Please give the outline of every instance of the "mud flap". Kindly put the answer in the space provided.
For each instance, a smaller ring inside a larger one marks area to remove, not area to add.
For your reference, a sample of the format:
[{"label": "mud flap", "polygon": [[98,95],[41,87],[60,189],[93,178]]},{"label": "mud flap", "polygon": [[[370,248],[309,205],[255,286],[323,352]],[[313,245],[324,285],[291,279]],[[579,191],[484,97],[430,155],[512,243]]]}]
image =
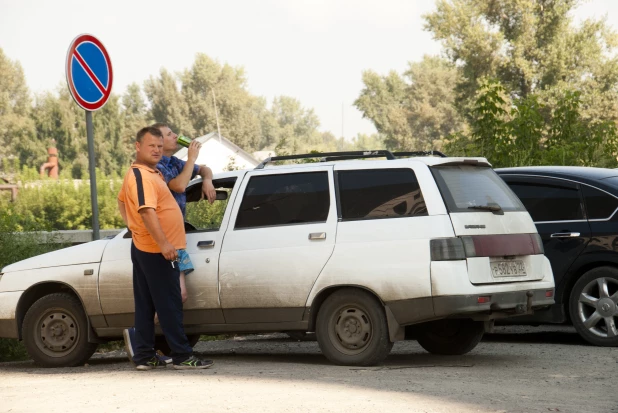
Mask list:
[{"label": "mud flap", "polygon": [[400,326],[391,310],[388,306],[384,306],[385,310],[389,332],[389,338],[391,342],[402,341],[405,339],[405,327]]}]

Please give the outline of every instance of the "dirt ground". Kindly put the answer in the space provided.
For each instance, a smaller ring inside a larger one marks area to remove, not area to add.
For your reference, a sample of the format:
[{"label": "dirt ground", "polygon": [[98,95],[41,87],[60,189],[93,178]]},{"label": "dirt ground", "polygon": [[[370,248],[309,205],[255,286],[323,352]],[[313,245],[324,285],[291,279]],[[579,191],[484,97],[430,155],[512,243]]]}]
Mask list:
[{"label": "dirt ground", "polygon": [[391,354],[382,365],[368,368],[333,366],[321,355],[316,341],[296,341],[281,335],[247,336],[223,341],[198,343],[196,350],[201,357],[214,359],[216,363],[212,369],[196,371],[176,371],[171,368],[140,372],[132,368],[121,350],[103,354],[97,353],[84,368],[41,369],[28,362],[0,363],[0,412],[202,412],[450,412],[618,412],[618,348],[600,348],[587,345],[569,328],[543,327],[498,327],[495,334],[488,335],[476,349],[464,356],[435,356],[426,352],[414,341],[396,343]]}]

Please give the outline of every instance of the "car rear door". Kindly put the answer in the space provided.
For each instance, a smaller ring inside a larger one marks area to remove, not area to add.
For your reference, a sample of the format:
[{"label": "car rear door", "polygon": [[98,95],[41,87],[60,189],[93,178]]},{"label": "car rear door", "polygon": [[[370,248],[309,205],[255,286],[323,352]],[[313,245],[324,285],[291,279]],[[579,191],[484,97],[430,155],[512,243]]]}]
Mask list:
[{"label": "car rear door", "polygon": [[431,168],[450,215],[455,235],[462,238],[466,244],[466,252],[469,280],[474,285],[497,283],[526,282],[544,279],[547,259],[542,254],[541,243],[530,215],[517,197],[497,174],[487,165],[480,165],[463,162],[458,164],[449,163],[436,165]]},{"label": "car rear door", "polygon": [[585,215],[584,201],[580,184],[575,182],[556,178],[519,175],[502,175],[503,180],[507,183],[520,199],[530,214],[543,241],[545,254],[551,263],[555,281],[557,286],[578,256],[583,252],[586,246],[590,241],[590,227]]}]

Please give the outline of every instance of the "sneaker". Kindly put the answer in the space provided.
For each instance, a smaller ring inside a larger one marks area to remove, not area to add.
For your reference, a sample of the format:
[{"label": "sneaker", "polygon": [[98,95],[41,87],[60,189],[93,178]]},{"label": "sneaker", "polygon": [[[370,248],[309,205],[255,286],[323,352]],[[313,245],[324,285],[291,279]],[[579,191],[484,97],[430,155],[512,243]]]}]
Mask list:
[{"label": "sneaker", "polygon": [[174,369],[182,370],[185,369],[205,369],[210,367],[214,365],[214,361],[210,360],[201,360],[195,357],[196,356],[191,356],[190,358],[178,364],[173,365]]},{"label": "sneaker", "polygon": [[162,350],[157,350],[156,355],[157,359],[163,362],[167,365],[168,365],[173,362],[172,358],[165,355],[160,351]]},{"label": "sneaker", "polygon": [[135,329],[136,328],[132,327],[131,328],[123,330],[123,334],[125,346],[125,349],[130,362],[134,365],[135,365],[133,358],[135,353],[133,348],[133,344],[135,340]]},{"label": "sneaker", "polygon": [[150,359],[151,360],[136,365],[136,369],[139,370],[150,370],[158,368],[164,368],[168,365],[166,363],[161,361],[155,356]]}]

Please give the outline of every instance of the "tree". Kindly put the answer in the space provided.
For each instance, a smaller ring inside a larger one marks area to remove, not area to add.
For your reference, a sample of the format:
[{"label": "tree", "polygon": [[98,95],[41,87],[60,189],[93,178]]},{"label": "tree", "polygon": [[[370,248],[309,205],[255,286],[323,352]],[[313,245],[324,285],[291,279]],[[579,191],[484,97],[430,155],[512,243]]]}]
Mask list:
[{"label": "tree", "polygon": [[388,149],[410,149],[414,146],[412,130],[408,121],[410,103],[409,96],[406,92],[407,86],[403,78],[396,71],[391,71],[387,76],[381,77],[371,70],[363,72],[362,80],[365,86],[359,97],[355,102],[355,106],[363,113],[363,117],[370,119],[374,124],[378,132],[383,135],[385,144]]},{"label": "tree", "polygon": [[120,97],[112,93],[104,107],[93,113],[94,142],[95,156],[95,166],[101,170],[104,174],[119,174],[123,173],[125,169],[129,167],[135,148],[131,145],[127,135],[123,133],[123,120],[121,113]]},{"label": "tree", "polygon": [[587,20],[579,28],[573,25],[570,13],[581,1],[573,0],[438,0],[436,11],[425,16],[426,23],[425,28],[434,34],[434,38],[442,42],[445,54],[450,61],[461,69],[461,77],[457,84],[457,102],[462,113],[469,115],[480,80],[488,77],[498,79],[512,99],[525,98],[534,93],[546,108],[544,115],[547,120],[557,100],[567,88],[581,91],[583,116],[600,119],[609,115],[615,121],[617,101],[616,86],[618,79],[618,60],[614,56],[618,40],[615,34],[604,21]]},{"label": "tree", "polygon": [[452,155],[487,157],[494,167],[500,167],[543,164],[617,167],[618,133],[615,122],[611,120],[602,121],[585,118],[582,114],[581,91],[566,90],[558,98],[555,106],[550,113],[547,122],[543,115],[547,108],[538,102],[538,97],[534,94],[511,101],[502,85],[497,80],[483,80],[470,114],[470,132],[461,132],[453,136],[446,146],[446,150]]},{"label": "tree", "polygon": [[355,104],[358,109],[363,112],[363,116],[371,120],[380,134],[384,136],[384,142],[389,149],[404,150],[422,150],[439,149],[445,137],[462,128],[462,121],[454,105],[454,86],[459,79],[458,69],[443,59],[436,57],[425,56],[421,62],[411,63],[403,76],[393,71],[383,78],[371,71],[363,72],[363,81],[365,86]]},{"label": "tree", "polygon": [[121,112],[123,133],[126,137],[127,142],[131,142],[133,141],[138,130],[151,123],[154,123],[154,120],[148,117],[148,109],[143,97],[141,88],[138,84],[133,83],[128,86],[126,91],[122,98],[122,107]]},{"label": "tree", "polygon": [[155,78],[151,77],[145,81],[144,86],[145,93],[150,103],[150,110],[147,117],[157,122],[163,122],[169,124],[173,130],[184,135],[195,136],[195,131],[188,117],[189,109],[184,97],[181,93],[179,87],[176,77],[165,69],[161,69],[159,78]]},{"label": "tree", "polygon": [[417,149],[424,150],[439,149],[444,138],[463,127],[462,119],[458,113],[455,104],[455,96],[453,86],[459,81],[460,75],[458,70],[452,65],[443,59],[438,57],[425,56],[421,62],[409,63],[409,68],[404,74],[409,82],[408,92],[410,96],[411,108],[408,122],[418,142]]},{"label": "tree", "polygon": [[459,132],[453,135],[445,148],[450,156],[480,156],[485,157],[495,166],[506,166],[509,158],[512,154],[510,150],[513,143],[511,139],[509,125],[507,96],[504,87],[498,82],[494,80],[486,80],[480,85],[473,108],[469,116],[470,120],[469,130]]},{"label": "tree", "polygon": [[23,71],[19,63],[11,61],[0,48],[0,158],[11,156],[17,156],[22,163],[40,159],[35,155],[41,148],[35,141],[35,133],[34,124],[30,118],[31,106],[31,100]]},{"label": "tree", "polygon": [[[46,92],[36,96],[35,104],[32,113],[32,117],[36,126],[36,138],[42,145],[41,156],[46,157],[46,148],[54,144],[58,149],[60,171],[68,171],[74,178],[81,178],[87,175],[88,167],[85,117],[84,112],[74,102],[65,86],[59,85],[57,89],[57,94]],[[26,166],[39,166],[27,161],[21,163]]]},{"label": "tree", "polygon": [[313,110],[304,108],[301,103],[297,99],[285,96],[274,97],[271,112],[276,124],[275,139],[280,153],[282,150],[293,153],[302,152],[312,150],[321,150],[320,148],[325,143],[322,138],[318,130],[319,125],[319,121]]},{"label": "tree", "polygon": [[557,103],[549,129],[547,144],[547,161],[553,164],[564,165],[599,166],[616,167],[616,157],[618,153],[618,135],[615,122],[607,120],[602,121],[586,119],[580,113],[581,103],[581,92],[567,90]]},{"label": "tree", "polygon": [[217,117],[222,135],[231,139],[238,145],[248,150],[258,150],[261,139],[260,122],[255,113],[256,98],[249,93],[247,89],[245,73],[243,68],[235,68],[227,64],[223,65],[199,52],[192,67],[181,74],[182,84],[182,93],[188,108],[188,117],[192,123],[193,130],[196,135],[203,135],[217,130]]}]

